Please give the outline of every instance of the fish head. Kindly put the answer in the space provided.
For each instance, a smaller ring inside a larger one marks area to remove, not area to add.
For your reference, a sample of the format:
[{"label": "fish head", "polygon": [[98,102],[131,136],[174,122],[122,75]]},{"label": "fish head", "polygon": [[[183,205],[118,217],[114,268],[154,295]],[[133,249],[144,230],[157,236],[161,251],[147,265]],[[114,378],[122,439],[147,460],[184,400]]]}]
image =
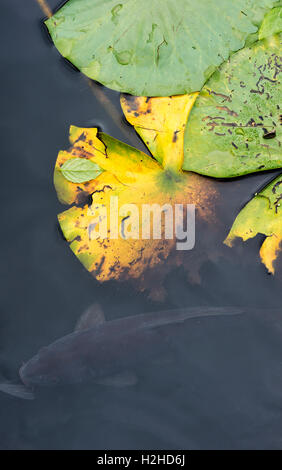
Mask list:
[{"label": "fish head", "polygon": [[58,385],[61,381],[60,364],[56,363],[56,359],[52,351],[48,351],[48,348],[43,348],[40,352],[22,366],[19,372],[20,377],[22,381],[25,385],[29,387]]}]

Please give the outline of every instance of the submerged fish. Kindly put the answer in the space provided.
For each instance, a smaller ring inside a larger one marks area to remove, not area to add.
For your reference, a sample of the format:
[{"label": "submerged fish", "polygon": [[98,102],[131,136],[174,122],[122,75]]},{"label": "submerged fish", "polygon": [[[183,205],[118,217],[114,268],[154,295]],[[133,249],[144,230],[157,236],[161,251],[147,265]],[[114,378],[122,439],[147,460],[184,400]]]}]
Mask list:
[{"label": "submerged fish", "polygon": [[96,384],[121,386],[132,385],[136,383],[137,379],[133,372],[138,365],[149,363],[155,358],[163,355],[169,348],[177,330],[182,330],[183,322],[191,318],[211,317],[227,315],[237,315],[242,313],[240,309],[224,307],[213,308],[205,307],[191,308],[163,311],[121,318],[116,320],[106,321],[99,305],[93,304],[82,316],[78,323],[74,332],[41,349],[34,357],[21,367],[19,374],[23,384],[0,384],[0,390],[13,396],[25,399],[34,399],[33,389],[37,387],[79,383],[92,380]]}]

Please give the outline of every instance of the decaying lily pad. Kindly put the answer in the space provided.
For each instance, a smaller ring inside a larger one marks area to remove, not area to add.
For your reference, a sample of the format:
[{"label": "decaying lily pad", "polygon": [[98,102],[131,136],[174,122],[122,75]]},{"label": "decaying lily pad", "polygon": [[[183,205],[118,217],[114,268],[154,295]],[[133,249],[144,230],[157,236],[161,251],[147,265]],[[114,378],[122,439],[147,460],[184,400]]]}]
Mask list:
[{"label": "decaying lily pad", "polygon": [[281,35],[276,35],[238,52],[213,75],[199,95],[189,118],[185,134],[184,162],[183,169],[214,177],[233,177],[275,168],[280,168],[282,164],[281,139],[282,134],[280,101],[281,93]]},{"label": "decaying lily pad", "polygon": [[105,184],[110,185],[119,178],[125,185],[135,180],[135,174],[145,177],[154,167],[154,163],[151,158],[141,152],[125,144],[120,146],[115,139],[112,140],[111,155],[116,165],[115,172],[115,176],[110,172],[103,174],[100,179],[96,178],[83,183],[74,183],[67,180],[63,175],[61,168],[66,162],[74,158],[88,159],[92,162],[99,165],[100,159],[103,163],[102,169],[106,170],[114,164],[107,161],[108,155],[106,145],[101,139],[96,128],[79,128],[71,125],[70,130],[70,139],[71,147],[69,151],[63,151],[59,152],[55,167],[54,178],[55,187],[60,201],[65,204],[69,204],[76,203],[80,204],[86,201],[89,196],[95,191],[98,182],[101,178]]},{"label": "decaying lily pad", "polygon": [[265,14],[279,2],[271,0],[202,0],[198,3],[194,0],[106,0],[69,0],[57,13],[46,22],[54,43],[61,54],[88,76],[113,89],[139,96],[168,96],[199,91],[207,80],[220,64],[227,60],[231,53],[242,48],[250,37],[255,37]]},{"label": "decaying lily pad", "polygon": [[261,259],[270,273],[274,274],[275,270],[275,261],[282,247],[282,175],[280,175],[252,199],[238,215],[225,242],[227,245],[232,246],[235,239],[239,237],[245,241],[256,236],[258,233],[263,234],[267,237],[261,247],[260,254]]},{"label": "decaying lily pad", "polygon": [[[160,109],[166,123],[166,136],[170,136],[171,145],[166,145],[166,138],[161,149],[162,138],[158,135],[163,131],[154,129],[155,138],[158,142],[158,153],[163,155],[163,165],[147,155],[103,133],[97,134],[97,129],[84,129],[71,127],[71,147],[69,151],[59,153],[55,174],[55,184],[60,200],[66,203],[81,203],[80,195],[81,191],[92,194],[92,202],[81,207],[75,205],[59,215],[59,222],[63,232],[72,250],[87,269],[100,281],[111,280],[140,279],[145,271],[163,263],[174,252],[176,242],[174,234],[170,239],[147,239],[134,237],[135,229],[141,234],[141,219],[135,218],[129,206],[119,215],[113,226],[108,226],[108,237],[103,239],[96,236],[97,225],[93,221],[97,214],[97,205],[103,205],[107,219],[111,219],[113,196],[119,207],[133,203],[138,210],[144,204],[157,204],[161,207],[167,204],[195,204],[198,218],[214,223],[214,214],[213,209],[216,192],[212,182],[192,173],[183,173],[176,169],[181,166],[183,159],[183,135],[185,122],[190,108],[186,106],[181,118],[177,115],[172,120],[171,109],[179,109],[170,98],[159,107],[155,102],[155,110]],[[74,157],[91,159],[104,170],[96,179],[83,184],[72,183],[62,178],[60,167],[63,162]],[[132,106],[132,97],[123,97],[123,106],[129,111]],[[122,228],[118,238],[111,238],[117,226]],[[151,113],[147,113],[148,125],[152,118]],[[128,232],[133,232],[132,238],[124,237]],[[166,154],[167,150],[172,155],[172,159]],[[148,226],[152,231],[152,219]],[[172,137],[179,134],[179,140]],[[146,119],[143,115],[143,123],[146,124]],[[183,97],[183,101],[191,100]],[[179,103],[179,96],[175,99]]]},{"label": "decaying lily pad", "polygon": [[[144,97],[135,97],[127,95],[121,96],[121,103],[122,109],[126,118],[133,126],[157,161],[164,166],[169,166],[178,171],[181,167],[183,162],[179,155],[183,155],[184,133],[187,120],[198,94],[199,93],[193,93],[188,95],[183,95],[171,97],[150,98]],[[170,161],[165,161],[167,157]]]}]

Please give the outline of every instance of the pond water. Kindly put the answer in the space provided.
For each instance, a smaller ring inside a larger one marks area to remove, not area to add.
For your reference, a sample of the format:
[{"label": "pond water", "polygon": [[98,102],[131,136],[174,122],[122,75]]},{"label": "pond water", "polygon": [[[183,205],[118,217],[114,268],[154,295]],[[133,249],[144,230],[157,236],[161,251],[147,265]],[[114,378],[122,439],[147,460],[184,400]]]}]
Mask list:
[{"label": "pond water", "polygon": [[[0,449],[213,449],[252,448],[282,449],[282,313],[281,302],[282,256],[277,265],[277,276],[269,276],[260,261],[258,253],[263,237],[258,237],[231,250],[221,243],[239,210],[248,202],[254,193],[280,172],[269,172],[230,181],[216,181],[220,197],[216,208],[219,221],[210,234],[197,229],[195,250],[187,255],[200,268],[198,283],[190,281],[180,267],[167,273],[164,283],[167,294],[166,301],[152,302],[147,292],[139,293],[126,283],[99,285],[72,254],[60,232],[56,217],[63,208],[57,199],[51,178],[58,151],[68,147],[68,128],[71,123],[80,126],[97,126],[105,132],[142,150],[147,151],[134,131],[125,121],[120,110],[119,95],[94,84],[92,91],[85,78],[62,60],[50,42],[42,24],[42,13],[35,1],[2,0],[1,29],[5,46],[1,53],[1,157],[2,173],[1,255],[0,382],[17,380],[19,367],[42,347],[71,332],[78,318],[91,303],[99,301],[108,319],[179,307],[234,305],[242,308],[244,315],[190,320],[186,323],[175,355],[171,360],[147,365],[142,369],[137,386],[123,388],[105,387],[92,384],[39,391],[34,401],[25,402],[0,393]],[[114,120],[100,102],[95,89],[104,92],[119,114],[119,121]],[[48,1],[51,8],[57,6],[57,1]],[[211,256],[216,249],[217,256]]]}]

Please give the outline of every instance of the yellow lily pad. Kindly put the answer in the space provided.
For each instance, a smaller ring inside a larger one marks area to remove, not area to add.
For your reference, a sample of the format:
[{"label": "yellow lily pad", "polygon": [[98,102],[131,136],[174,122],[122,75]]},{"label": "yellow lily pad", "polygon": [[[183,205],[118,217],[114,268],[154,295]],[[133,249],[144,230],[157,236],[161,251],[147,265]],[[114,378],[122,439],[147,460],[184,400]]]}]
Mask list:
[{"label": "yellow lily pad", "polygon": [[143,97],[137,97],[126,95],[121,95],[121,106],[126,118],[134,127],[154,157],[164,166],[170,166],[179,171],[182,161],[179,157],[183,151],[184,139],[184,134],[187,121],[196,99],[199,93],[195,92],[187,95],[182,95],[170,97],[151,98]]},{"label": "yellow lily pad", "polygon": [[[195,96],[189,96],[166,98],[154,98],[151,104],[144,98],[137,98],[134,107],[143,106],[142,127],[140,134],[148,130],[146,141],[155,159],[103,133],[98,134],[96,129],[86,129],[71,127],[70,134],[71,148],[67,151],[59,153],[55,171],[55,184],[60,200],[65,203],[81,204],[81,192],[91,197],[91,202],[80,207],[75,205],[58,215],[61,228],[73,252],[94,277],[100,281],[115,280],[141,279],[145,271],[165,262],[175,251],[175,263],[179,264],[176,248],[175,232],[168,238],[164,237],[166,215],[161,216],[161,238],[152,238],[154,226],[152,217],[148,219],[146,239],[143,235],[142,212],[144,206],[157,205],[166,212],[166,204],[171,206],[191,204],[196,206],[196,217],[206,221],[213,220],[214,200],[216,192],[213,182],[193,173],[185,173],[180,170],[183,160],[183,143],[185,124]],[[88,158],[104,170],[96,179],[82,184],[71,183],[67,180],[63,181],[59,172],[62,162],[74,157],[79,158]],[[132,115],[133,98],[122,96],[122,105],[131,121],[139,116]],[[107,237],[100,237],[100,231],[105,219],[107,223]],[[150,127],[153,122],[157,122],[160,118],[160,127]],[[117,204],[122,209],[119,213],[113,204]],[[147,112],[150,106],[151,112]]]},{"label": "yellow lily pad", "polygon": [[264,234],[266,238],[261,247],[260,252],[260,256],[261,260],[271,274],[275,274],[275,262],[282,247],[282,175],[280,175],[252,199],[238,215],[225,242],[225,245],[232,246],[236,238],[241,238],[245,241],[254,237],[258,234]]}]

